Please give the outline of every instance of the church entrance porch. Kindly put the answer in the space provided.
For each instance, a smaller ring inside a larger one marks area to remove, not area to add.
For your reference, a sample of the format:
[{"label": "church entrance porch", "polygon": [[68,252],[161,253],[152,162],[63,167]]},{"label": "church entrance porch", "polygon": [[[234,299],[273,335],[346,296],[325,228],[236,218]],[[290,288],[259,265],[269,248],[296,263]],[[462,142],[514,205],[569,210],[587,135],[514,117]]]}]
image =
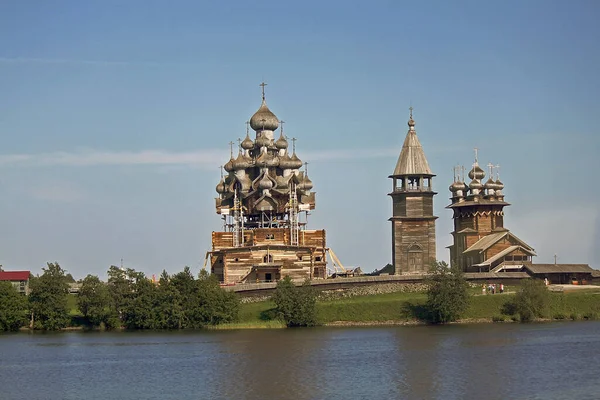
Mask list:
[{"label": "church entrance porch", "polygon": [[281,266],[265,265],[260,265],[255,266],[255,270],[256,282],[278,282],[281,278]]}]

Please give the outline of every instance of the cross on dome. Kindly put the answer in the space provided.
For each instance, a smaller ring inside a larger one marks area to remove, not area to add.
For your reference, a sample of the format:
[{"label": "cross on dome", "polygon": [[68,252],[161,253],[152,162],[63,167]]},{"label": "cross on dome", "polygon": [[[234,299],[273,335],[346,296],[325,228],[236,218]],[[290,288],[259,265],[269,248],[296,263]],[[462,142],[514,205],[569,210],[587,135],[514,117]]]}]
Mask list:
[{"label": "cross on dome", "polygon": [[267,82],[266,84],[264,81],[258,86],[261,86],[262,92],[262,99],[265,100],[265,86],[267,86]]}]

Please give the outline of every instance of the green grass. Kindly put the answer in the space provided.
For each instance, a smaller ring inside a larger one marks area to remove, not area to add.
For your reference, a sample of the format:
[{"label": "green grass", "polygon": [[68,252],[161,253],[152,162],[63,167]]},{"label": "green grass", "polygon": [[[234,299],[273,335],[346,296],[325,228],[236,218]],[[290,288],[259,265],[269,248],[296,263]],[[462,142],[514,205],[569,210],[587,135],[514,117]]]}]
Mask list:
[{"label": "green grass", "polygon": [[[414,315],[425,303],[427,297],[425,293],[391,293],[379,295],[362,296],[317,302],[317,312],[319,323],[324,324],[338,321],[349,322],[357,322],[414,321]],[[546,313],[548,318],[565,319],[570,319],[574,316],[579,319],[595,319],[600,318],[600,291],[584,291],[582,292],[551,293],[549,306]],[[481,319],[501,321],[503,319],[507,321],[511,320],[510,316],[502,316],[502,308],[505,303],[513,299],[515,287],[509,293],[480,296],[481,290],[472,290],[475,295],[471,297],[469,307],[462,319]],[[273,302],[268,301],[240,305],[240,324],[247,324],[252,327],[259,327],[269,321],[270,312],[274,307]]]},{"label": "green grass", "polygon": [[[426,301],[426,293],[398,293],[362,296],[317,302],[317,315],[320,323],[325,324],[338,321],[347,322],[377,322],[394,321],[401,322],[414,320],[414,313],[419,311]],[[596,290],[574,291],[562,293],[551,292],[550,303],[546,312],[546,318],[555,319],[600,319],[600,291]],[[255,302],[240,305],[239,319],[237,323],[223,325],[211,329],[247,329],[280,328],[285,326],[273,316],[274,303],[270,301]],[[502,305],[513,298],[516,287],[505,287],[506,294],[481,295],[481,288],[470,288],[471,297],[470,305],[462,319],[484,319],[500,321],[502,314]],[[76,295],[70,294],[68,298],[68,303],[71,317],[77,317],[81,315],[77,307]],[[511,321],[511,317],[505,316],[504,320]]]},{"label": "green grass", "polygon": [[77,295],[75,294],[68,294],[68,298],[67,303],[69,311],[70,316],[81,316],[81,313],[78,308],[77,301]]}]

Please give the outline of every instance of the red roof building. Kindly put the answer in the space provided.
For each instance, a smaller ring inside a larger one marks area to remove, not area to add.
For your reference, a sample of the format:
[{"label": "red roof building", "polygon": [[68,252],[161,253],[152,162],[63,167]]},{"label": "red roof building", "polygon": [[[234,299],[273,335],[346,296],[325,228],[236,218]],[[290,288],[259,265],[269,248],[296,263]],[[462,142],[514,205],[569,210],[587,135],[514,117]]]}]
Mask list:
[{"label": "red roof building", "polygon": [[0,270],[0,281],[6,281],[11,282],[18,291],[22,293],[28,294],[29,290],[29,281],[30,271],[4,271]]}]

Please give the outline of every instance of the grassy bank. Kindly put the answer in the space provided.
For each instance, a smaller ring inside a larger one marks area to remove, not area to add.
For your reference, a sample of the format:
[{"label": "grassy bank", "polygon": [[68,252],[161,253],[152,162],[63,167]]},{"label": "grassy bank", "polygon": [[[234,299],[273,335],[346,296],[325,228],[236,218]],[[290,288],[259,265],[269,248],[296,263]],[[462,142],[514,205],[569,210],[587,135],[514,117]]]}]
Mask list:
[{"label": "grassy bank", "polygon": [[[426,301],[426,293],[390,293],[378,295],[360,296],[316,303],[319,322],[326,325],[338,323],[357,324],[406,323],[415,322]],[[545,319],[600,319],[600,291],[596,290],[578,292],[556,293],[550,293],[550,302],[546,311]],[[514,297],[514,287],[511,293],[500,294],[488,295],[477,295],[478,291],[474,291],[467,311],[462,320],[473,321],[511,320],[510,316],[502,314],[503,305]],[[271,301],[265,301],[248,304],[242,304],[240,312],[240,324],[250,327],[260,327],[271,321],[274,305]],[[235,324],[231,324],[230,328],[235,328]]]},{"label": "grassy bank", "polygon": [[[317,302],[317,314],[319,323],[326,325],[367,325],[390,324],[410,324],[418,322],[418,316],[423,310],[427,297],[425,293],[409,293],[397,292],[383,294],[359,296]],[[559,320],[600,319],[600,289],[561,293],[551,292],[545,318]],[[510,287],[505,294],[483,295],[478,287],[471,290],[472,295],[469,307],[463,317],[463,321],[511,321],[511,316],[501,314],[504,304],[513,298],[516,287]],[[274,303],[270,301],[241,304],[238,322],[209,328],[212,329],[262,329],[285,328],[284,324],[276,319],[274,313]],[[81,317],[76,305],[76,296],[70,294],[69,299],[73,326],[82,326]]]}]

